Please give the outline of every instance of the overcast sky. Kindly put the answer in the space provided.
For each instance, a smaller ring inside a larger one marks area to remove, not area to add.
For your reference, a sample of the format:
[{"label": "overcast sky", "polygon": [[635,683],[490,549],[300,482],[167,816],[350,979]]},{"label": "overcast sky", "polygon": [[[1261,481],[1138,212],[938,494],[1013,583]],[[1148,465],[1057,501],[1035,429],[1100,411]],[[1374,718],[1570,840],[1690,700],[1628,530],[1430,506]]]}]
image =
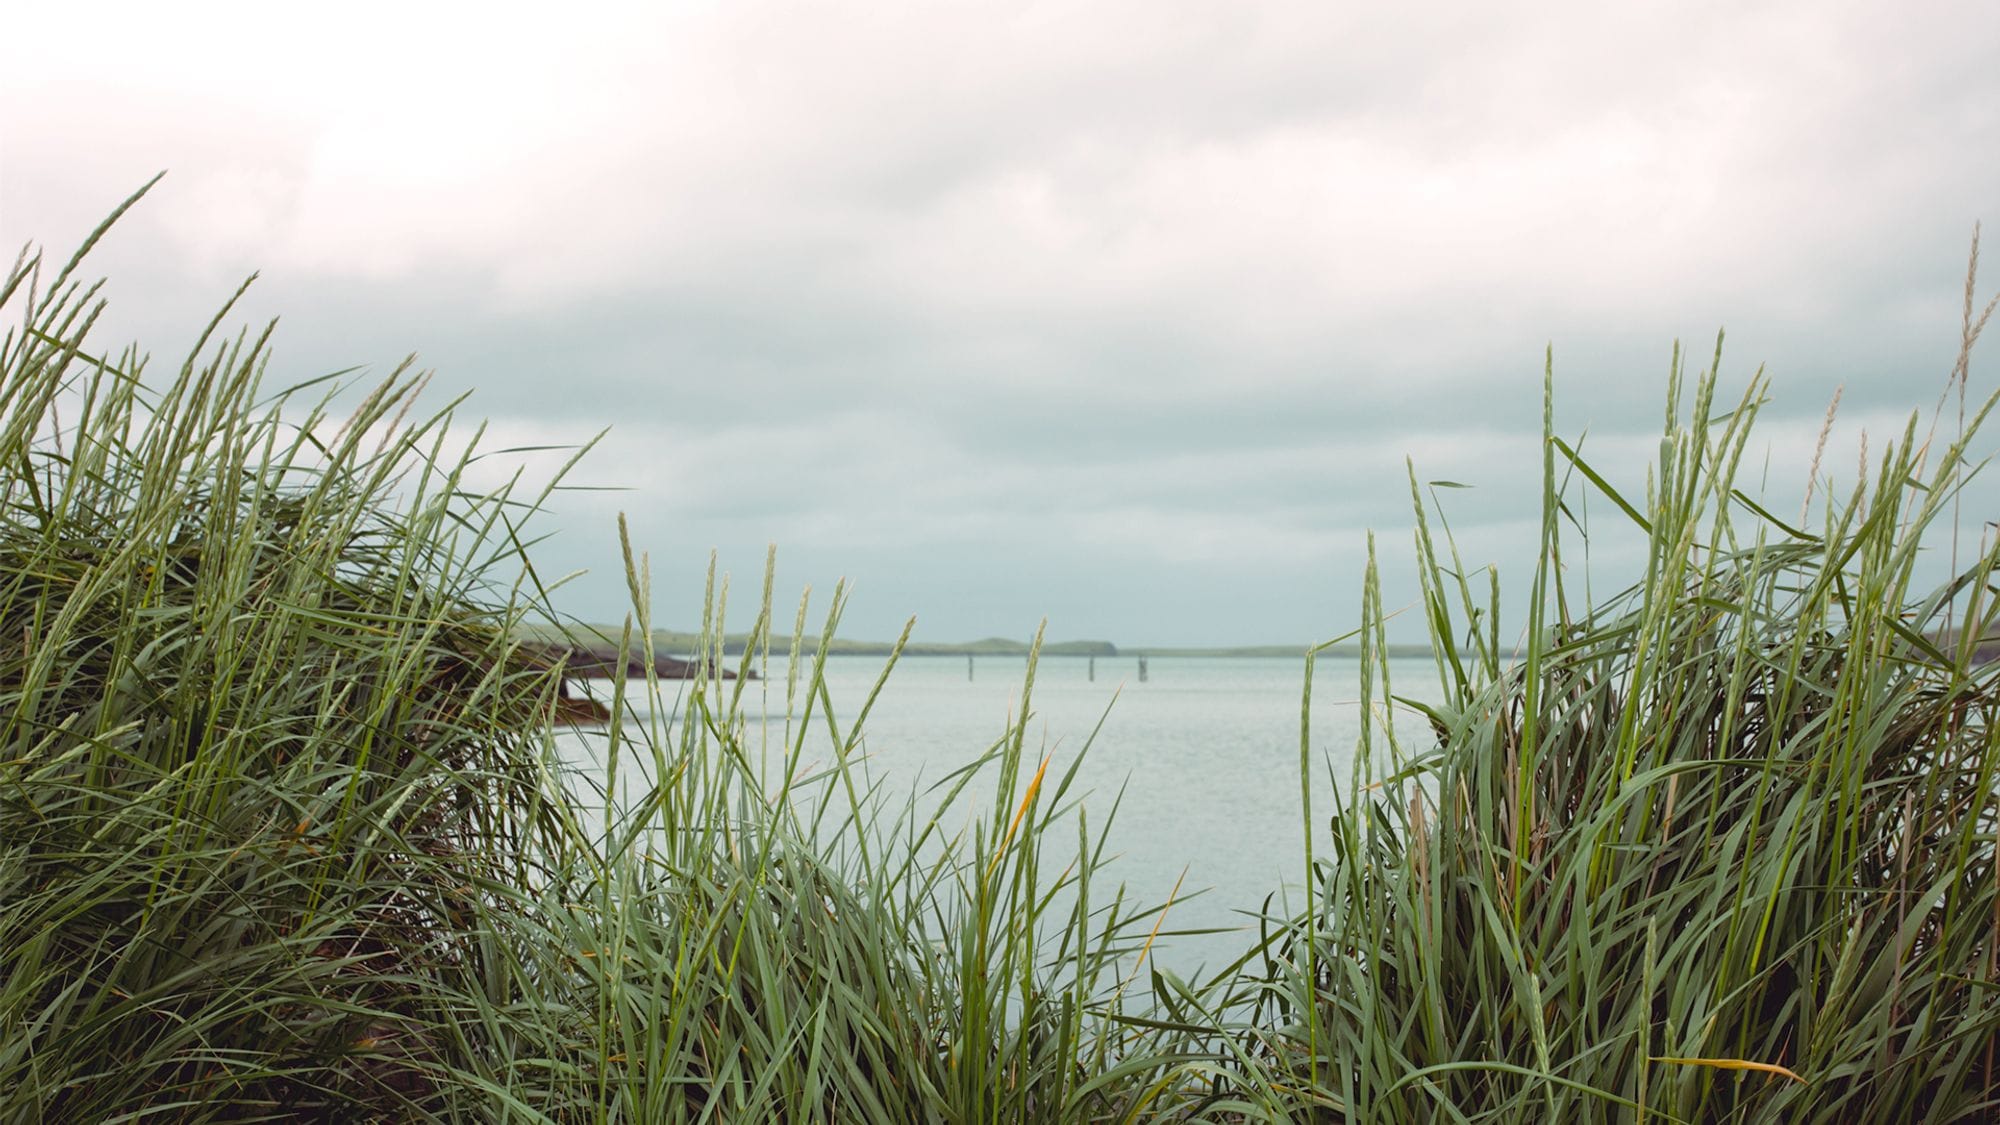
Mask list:
[{"label": "overcast sky", "polygon": [[623,615],[614,518],[622,510],[653,561],[660,622],[693,625],[711,549],[748,601],[774,541],[785,595],[853,580],[848,636],[888,637],[913,613],[926,640],[1028,635],[1046,615],[1051,636],[1159,644],[1313,642],[1355,625],[1367,530],[1377,530],[1391,602],[1410,598],[1406,468],[1476,486],[1448,497],[1468,563],[1495,562],[1523,594],[1531,540],[1544,347],[1554,346],[1559,425],[1632,480],[1652,454],[1674,340],[1706,359],[1723,328],[1728,389],[1767,368],[1773,491],[1796,502],[1828,396],[1844,385],[1840,449],[1936,401],[1956,349],[1967,243],[1975,221],[2000,219],[2000,5],[1800,3],[1351,4],[1181,0],[1084,4],[741,1],[637,6],[41,4],[10,12],[0,87],[0,244],[68,250],[119,200],[161,168],[170,173],[96,256],[114,307],[106,335],[174,358],[245,274],[263,271],[241,319],[281,318],[272,378],[286,382],[360,364],[381,375],[414,351],[440,399],[468,390],[499,445],[573,443],[612,430],[571,481],[626,490],[565,494],[545,521],[544,571],[594,570],[562,593],[564,609],[590,619]]}]

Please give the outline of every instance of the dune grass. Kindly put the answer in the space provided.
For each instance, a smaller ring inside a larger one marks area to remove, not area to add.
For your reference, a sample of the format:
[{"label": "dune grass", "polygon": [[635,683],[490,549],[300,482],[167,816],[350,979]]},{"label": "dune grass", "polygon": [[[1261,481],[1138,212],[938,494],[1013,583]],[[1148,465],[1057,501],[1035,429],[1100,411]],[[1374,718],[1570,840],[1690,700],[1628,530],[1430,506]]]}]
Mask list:
[{"label": "dune grass", "polygon": [[[1423,598],[1446,703],[1398,704],[1374,568],[1361,602],[1366,744],[1351,778],[1325,778],[1303,712],[1299,777],[1306,799],[1308,907],[1275,919],[1228,972],[1190,984],[1142,957],[1162,914],[1125,896],[1104,866],[1113,825],[1079,809],[1073,768],[1028,741],[1033,656],[1015,722],[929,793],[888,792],[855,764],[871,697],[834,700],[823,670],[842,604],[777,611],[768,564],[744,643],[725,648],[728,583],[711,582],[693,682],[626,684],[598,768],[565,756],[550,723],[557,673],[519,655],[518,638],[559,624],[528,556],[540,494],[470,491],[452,407],[425,413],[407,371],[357,398],[323,381],[265,393],[266,337],[207,333],[176,372],[91,346],[98,296],[75,273],[27,256],[0,287],[0,553],[0,1121],[1113,1121],[1974,1120],[1994,1116],[1999,928],[1993,672],[1971,658],[1993,615],[1991,542],[1944,589],[1920,589],[1921,553],[1950,528],[1987,402],[1939,433],[1912,423],[1850,493],[1822,496],[1810,528],[1775,518],[1737,478],[1765,389],[1755,381],[1723,410],[1714,371],[1672,383],[1662,454],[1643,496],[1623,496],[1549,428],[1541,547],[1524,642],[1500,633],[1499,581],[1473,577],[1413,474]],[[1647,543],[1644,577],[1601,603],[1577,597],[1587,498]],[[655,643],[645,556],[627,548],[633,651]]]},{"label": "dune grass", "polygon": [[[1060,822],[1072,776],[1027,745],[1025,717],[959,771],[936,803],[890,802],[850,766],[861,723],[833,707],[822,674],[827,649],[756,654],[788,694],[783,747],[752,746],[749,682],[719,675],[726,590],[714,588],[700,680],[635,684],[652,708],[619,708],[602,774],[582,774],[560,756],[548,720],[559,681],[516,649],[528,625],[552,623],[520,529],[547,496],[468,493],[450,411],[417,412],[418,379],[401,372],[345,410],[327,382],[264,394],[265,337],[203,338],[178,372],[144,379],[136,352],[107,357],[88,346],[97,292],[30,256],[8,273],[0,303],[17,323],[0,346],[0,817],[0,1120],[1005,1121],[1127,1116],[1155,1067],[1116,1021],[1110,976],[1152,920],[1093,882],[1107,828]],[[644,557],[631,557],[634,649],[650,644]],[[947,831],[936,810],[964,808],[976,790],[991,807]],[[768,574],[755,634],[772,631]],[[819,635],[838,625],[838,593]]]},{"label": "dune grass", "polygon": [[[1547,434],[1541,559],[1526,642],[1516,652],[1497,635],[1497,585],[1475,588],[1413,477],[1424,594],[1448,702],[1428,710],[1425,730],[1375,728],[1372,766],[1339,796],[1308,912],[1289,921],[1241,994],[1255,1003],[1242,1088],[1302,1120],[1968,1121],[2000,1115],[1996,772],[1995,670],[1972,659],[1994,619],[1993,539],[1943,588],[1918,587],[1921,552],[1951,548],[1949,522],[1973,465],[1966,455],[1994,400],[1943,431],[1913,419],[1846,496],[1824,494],[1811,528],[1792,526],[1764,509],[1738,476],[1766,387],[1759,379],[1726,404],[1712,372],[1686,386],[1675,368],[1666,438],[1643,497],[1624,497],[1554,432]],[[1591,606],[1571,600],[1581,499],[1591,495],[1645,539],[1645,576],[1624,593]],[[1391,715],[1386,662],[1368,690],[1379,715]],[[1364,635],[1380,636],[1381,609],[1371,583]],[[1966,350],[1980,328],[1968,295]]]}]

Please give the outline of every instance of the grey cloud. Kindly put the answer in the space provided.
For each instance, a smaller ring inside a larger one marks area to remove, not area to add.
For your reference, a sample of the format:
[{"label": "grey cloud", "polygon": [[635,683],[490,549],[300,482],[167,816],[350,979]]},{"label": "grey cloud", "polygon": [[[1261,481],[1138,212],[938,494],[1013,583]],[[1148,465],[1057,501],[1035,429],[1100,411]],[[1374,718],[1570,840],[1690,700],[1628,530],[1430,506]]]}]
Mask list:
[{"label": "grey cloud", "polygon": [[1720,327],[1731,384],[1768,362],[1785,466],[1839,384],[1857,418],[1934,402],[1954,352],[1965,235],[1991,201],[2000,83],[1986,60],[2000,10],[1966,4],[1926,20],[1858,5],[1580,5],[1538,14],[1468,4],[1427,12],[1191,1],[1075,7],[730,4],[694,16],[596,12],[601,34],[571,28],[542,49],[499,21],[481,29],[480,51],[441,52],[404,119],[282,96],[265,107],[227,90],[47,83],[9,97],[45,108],[0,135],[0,235],[65,243],[160,165],[176,171],[102,250],[115,302],[106,338],[138,337],[172,357],[244,272],[265,268],[240,317],[283,315],[274,379],[366,363],[380,373],[409,351],[511,433],[575,440],[615,427],[576,480],[631,489],[558,495],[547,569],[595,568],[571,593],[581,613],[613,614],[621,597],[610,514],[629,510],[683,622],[711,546],[741,576],[778,540],[788,580],[859,579],[853,630],[885,634],[911,609],[940,637],[1024,631],[1046,610],[1061,632],[1135,641],[1313,639],[1352,621],[1367,527],[1392,561],[1408,539],[1407,452],[1421,476],[1478,484],[1450,499],[1468,557],[1518,571],[1532,541],[1543,347],[1555,346],[1558,429],[1589,432],[1620,481],[1642,487],[1673,339],[1702,367]]}]

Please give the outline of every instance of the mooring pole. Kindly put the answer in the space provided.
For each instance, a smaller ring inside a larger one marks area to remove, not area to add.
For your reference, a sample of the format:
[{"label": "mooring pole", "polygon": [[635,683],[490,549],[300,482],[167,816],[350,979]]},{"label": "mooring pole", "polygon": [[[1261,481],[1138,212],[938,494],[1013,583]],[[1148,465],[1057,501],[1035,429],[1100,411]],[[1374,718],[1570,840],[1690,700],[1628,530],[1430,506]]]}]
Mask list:
[{"label": "mooring pole", "polygon": [[967,676],[968,682],[972,682],[974,677],[974,658],[972,654],[967,654]]},{"label": "mooring pole", "polygon": [[1094,682],[1095,678],[1095,657],[1094,655],[1089,658],[1088,671],[1088,678],[1090,682]]}]

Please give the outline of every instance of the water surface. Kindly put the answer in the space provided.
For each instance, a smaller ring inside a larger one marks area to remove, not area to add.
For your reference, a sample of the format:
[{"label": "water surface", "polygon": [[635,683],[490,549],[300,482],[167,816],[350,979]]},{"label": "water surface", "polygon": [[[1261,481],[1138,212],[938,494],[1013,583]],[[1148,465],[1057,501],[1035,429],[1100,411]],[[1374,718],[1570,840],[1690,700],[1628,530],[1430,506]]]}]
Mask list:
[{"label": "water surface", "polygon": [[[1118,804],[1108,850],[1117,855],[1091,892],[1095,903],[1108,897],[1105,881],[1125,883],[1130,898],[1160,904],[1181,887],[1165,929],[1226,929],[1226,933],[1170,938],[1153,955],[1182,974],[1221,966],[1247,948],[1256,933],[1251,918],[1272,895],[1274,910],[1299,903],[1304,874],[1304,824],[1299,793],[1304,659],[1151,658],[1142,683],[1133,657],[1097,658],[1094,681],[1086,658],[1051,657],[1041,660],[1034,685],[1024,770],[1050,754],[1050,784],[1074,762],[1102,718],[1071,793],[1096,829]],[[1026,661],[991,657],[976,658],[969,681],[964,657],[911,657],[898,662],[866,722],[860,747],[869,779],[896,797],[933,784],[995,744],[1018,712]],[[1344,789],[1360,732],[1359,663],[1322,657],[1315,667],[1310,744],[1316,830],[1324,842],[1336,773]],[[838,722],[849,725],[884,667],[881,658],[837,657],[827,661],[826,680]],[[1429,660],[1394,660],[1389,667],[1396,694],[1427,700],[1438,697],[1435,667]],[[782,667],[771,678],[745,686],[749,708],[782,716],[787,692]],[[1396,716],[1398,733],[1411,744],[1424,744],[1425,724],[1405,710]],[[961,818],[976,810],[991,815],[991,780],[983,778]],[[807,764],[832,756],[824,730],[808,734]],[[1074,850],[1074,828],[1050,837],[1052,846]],[[770,758],[776,762],[783,725],[770,725]],[[599,756],[583,735],[577,746],[591,760]]]}]

